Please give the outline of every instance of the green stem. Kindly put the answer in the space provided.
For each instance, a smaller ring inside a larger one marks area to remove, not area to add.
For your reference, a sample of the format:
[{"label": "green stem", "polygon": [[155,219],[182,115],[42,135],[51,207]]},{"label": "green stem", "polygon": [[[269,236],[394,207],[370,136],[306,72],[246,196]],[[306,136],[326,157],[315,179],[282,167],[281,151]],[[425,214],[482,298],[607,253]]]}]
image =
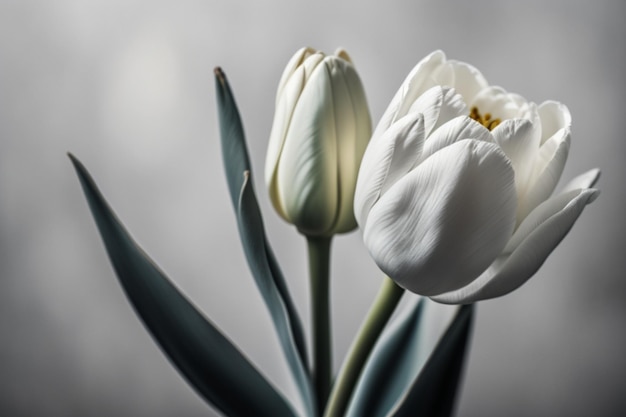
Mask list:
[{"label": "green stem", "polygon": [[327,405],[324,417],[341,417],[345,412],[363,366],[380,334],[396,307],[404,291],[386,276],[377,296],[351,347],[346,360],[337,378]]},{"label": "green stem", "polygon": [[313,378],[317,401],[318,410],[323,410],[330,391],[332,376],[331,326],[330,318],[329,287],[330,251],[332,237],[315,237],[307,236],[309,263],[311,295],[313,345]]}]

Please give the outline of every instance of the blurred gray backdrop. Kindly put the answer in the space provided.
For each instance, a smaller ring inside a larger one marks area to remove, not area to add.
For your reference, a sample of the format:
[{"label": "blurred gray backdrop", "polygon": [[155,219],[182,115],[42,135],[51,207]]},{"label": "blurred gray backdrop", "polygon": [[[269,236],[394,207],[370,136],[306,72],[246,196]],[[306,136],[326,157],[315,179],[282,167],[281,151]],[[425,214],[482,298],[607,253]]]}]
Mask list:
[{"label": "blurred gray backdrop", "polygon": [[[626,369],[625,188],[626,3],[620,0],[591,2],[570,0],[517,2],[461,1],[290,1],[2,0],[0,6],[0,416],[205,416],[218,415],[179,377],[139,322],[114,277],[66,153],[72,151],[87,165],[117,213],[149,254],[287,396],[294,392],[266,310],[248,273],[237,236],[221,166],[212,67],[221,65],[230,79],[244,119],[267,228],[305,322],[309,318],[303,240],[273,213],[262,184],[265,150],[272,120],[275,89],[285,63],[304,44],[330,52],[340,45],[349,51],[364,83],[375,122],[407,73],[425,54],[441,47],[449,57],[474,63],[491,82],[538,102],[551,98],[567,103],[573,115],[573,141],[564,180],[593,167],[602,167],[601,197],[585,210],[575,227],[532,280],[510,296],[480,303],[465,380],[458,406],[458,416],[614,416],[626,408]],[[337,368],[379,284],[380,274],[367,256],[358,232],[335,239],[333,294],[335,364]]]}]

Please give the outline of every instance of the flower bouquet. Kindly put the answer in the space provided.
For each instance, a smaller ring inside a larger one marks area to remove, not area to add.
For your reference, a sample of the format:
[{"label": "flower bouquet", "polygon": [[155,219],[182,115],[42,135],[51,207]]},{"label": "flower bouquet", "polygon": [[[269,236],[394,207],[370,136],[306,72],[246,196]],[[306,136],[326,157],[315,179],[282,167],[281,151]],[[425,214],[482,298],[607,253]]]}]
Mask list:
[{"label": "flower bouquet", "polygon": [[[224,166],[242,245],[252,274],[268,310],[299,396],[290,400],[276,390],[238,348],[176,288],[128,234],[81,163],[70,155],[112,264],[122,286],[143,323],[181,374],[213,407],[228,416],[451,416],[468,343],[475,302],[504,295],[519,287],[533,275],[574,224],[584,207],[600,193],[593,186],[600,174],[596,168],[570,181],[560,192],[554,194],[569,152],[571,116],[566,106],[551,100],[538,105],[499,87],[490,86],[479,71],[467,63],[447,59],[441,50],[431,53],[414,67],[392,100],[373,133],[364,89],[348,54],[343,49],[331,56],[305,47],[291,58],[278,85],[275,116],[268,147],[265,178],[272,204],[282,218],[295,226],[308,244],[312,315],[311,356],[302,323],[266,233],[257,200],[242,123],[229,83],[221,69],[215,69],[216,88]],[[333,375],[329,290],[331,241],[335,235],[354,230],[359,226],[365,246],[383,274],[380,290],[337,375]],[[460,306],[436,340],[424,344],[427,308],[435,302]],[[392,315],[406,292],[412,295],[403,314]]]}]

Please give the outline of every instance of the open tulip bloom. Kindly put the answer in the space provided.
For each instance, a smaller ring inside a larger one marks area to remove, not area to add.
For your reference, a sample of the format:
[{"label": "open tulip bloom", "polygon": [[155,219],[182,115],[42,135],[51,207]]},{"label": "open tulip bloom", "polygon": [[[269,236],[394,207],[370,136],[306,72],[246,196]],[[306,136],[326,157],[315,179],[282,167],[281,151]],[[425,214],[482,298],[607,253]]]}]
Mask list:
[{"label": "open tulip bloom", "polygon": [[[253,277],[268,310],[299,398],[293,402],[280,393],[231,341],[185,297],[130,236],[104,198],[84,166],[70,155],[112,264],[125,293],[156,342],[194,389],[224,415],[282,417],[451,416],[470,335],[475,301],[501,296],[519,287],[536,272],[599,191],[592,187],[600,174],[597,169],[581,174],[554,194],[569,152],[571,117],[566,106],[551,100],[538,105],[487,83],[480,72],[468,64],[447,59],[441,50],[428,55],[412,70],[389,105],[373,134],[365,92],[352,62],[344,50],[330,56],[306,47],[295,54],[282,75],[276,99],[276,113],[268,147],[266,179],[271,202],[279,215],[305,236],[308,245],[311,292],[311,357],[300,317],[266,233],[253,185],[253,175],[239,113],[230,87],[221,68],[215,71],[223,161],[242,246]],[[354,229],[359,224],[365,246],[383,273],[380,290],[337,375],[333,375],[329,290],[331,238]],[[406,290],[417,295],[407,294],[404,311],[387,324]]]},{"label": "open tulip bloom", "polygon": [[480,71],[465,63],[446,59],[444,52],[436,51],[419,62],[403,83],[381,119],[364,156],[359,174],[355,198],[355,213],[369,252],[379,267],[401,287],[443,303],[460,304],[501,296],[519,287],[534,274],[570,229],[586,205],[596,198],[599,191],[591,188],[599,176],[599,170],[592,170],[572,180],[557,195],[552,195],[565,165],[570,145],[571,116],[566,106],[552,100],[539,105],[487,83]]}]

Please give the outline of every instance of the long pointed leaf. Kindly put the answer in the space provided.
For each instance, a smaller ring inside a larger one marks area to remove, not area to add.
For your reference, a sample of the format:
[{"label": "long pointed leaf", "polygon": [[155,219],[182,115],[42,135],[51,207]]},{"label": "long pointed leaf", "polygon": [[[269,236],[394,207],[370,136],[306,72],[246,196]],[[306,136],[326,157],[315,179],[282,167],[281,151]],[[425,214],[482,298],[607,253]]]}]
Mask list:
[{"label": "long pointed leaf", "polygon": [[[239,199],[243,181],[243,173],[247,170],[252,178],[252,172],[245,137],[241,120],[235,100],[225,74],[219,67],[215,69],[216,85],[223,160],[232,203],[235,210],[238,210]],[[307,360],[306,342],[302,325],[284,279],[267,238],[264,237],[267,252],[266,256],[272,270],[272,278],[286,306],[290,317],[291,329],[302,361],[306,364]]]},{"label": "long pointed leaf", "polygon": [[290,318],[283,300],[272,279],[272,266],[268,260],[264,229],[258,204],[247,172],[246,171],[239,205],[238,216],[240,235],[250,267],[254,272],[259,289],[269,309],[278,333],[280,341],[294,377],[300,389],[302,399],[309,415],[315,415],[315,405],[313,398],[311,380],[304,364],[300,358],[291,329]]},{"label": "long pointed leaf", "polygon": [[90,175],[79,161],[70,155],[113,267],[126,294],[138,315],[167,356],[194,388],[206,399],[218,409],[230,416],[295,416],[293,409],[231,342],[186,299],[133,240],[107,204]]},{"label": "long pointed leaf", "polygon": [[389,412],[411,384],[414,374],[415,362],[419,359],[418,349],[419,351],[420,322],[423,316],[424,304],[421,298],[405,315],[396,319],[381,335],[364,368],[348,408],[347,417],[359,417],[384,416]]},{"label": "long pointed leaf", "polygon": [[246,171],[251,172],[251,166],[242,123],[236,103],[229,84],[223,71],[219,67],[215,69],[215,76],[222,154],[231,201],[235,210],[238,206],[240,194],[244,180],[243,173]]},{"label": "long pointed leaf", "polygon": [[440,341],[405,397],[398,405],[391,415],[395,417],[413,417],[417,416],[430,417],[450,417],[454,409],[454,406],[471,330],[471,324],[474,312],[474,304],[462,306],[454,320]]},{"label": "long pointed leaf", "polygon": [[[284,352],[288,359],[291,371],[298,385],[304,403],[309,407],[310,388],[307,376],[305,383],[300,371],[307,368],[307,354],[303,328],[295,306],[290,295],[284,278],[267,239],[262,223],[262,217],[254,193],[252,180],[247,181],[247,192],[252,196],[245,199],[251,203],[240,207],[240,197],[244,182],[244,171],[251,177],[251,168],[242,123],[231,89],[224,73],[217,67],[215,74],[223,160],[231,199],[237,214],[240,234],[250,268],[264,300],[270,312]],[[254,217],[255,231],[247,231],[245,226],[251,222],[240,217],[250,215]],[[285,308],[278,308],[274,305],[278,299]],[[292,356],[294,346],[298,357],[296,362]],[[250,250],[256,244],[264,250]],[[246,243],[250,238],[255,240],[253,244]]]}]

